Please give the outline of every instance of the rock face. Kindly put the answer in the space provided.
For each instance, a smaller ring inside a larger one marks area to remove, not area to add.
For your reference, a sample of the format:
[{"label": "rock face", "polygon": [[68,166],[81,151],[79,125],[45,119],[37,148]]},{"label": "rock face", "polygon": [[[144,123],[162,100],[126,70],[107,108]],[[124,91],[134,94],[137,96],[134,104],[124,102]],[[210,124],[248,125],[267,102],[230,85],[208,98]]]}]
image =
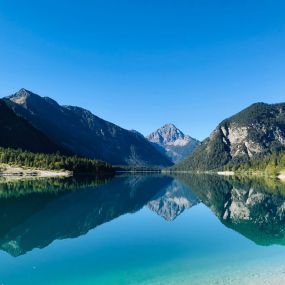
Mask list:
[{"label": "rock face", "polygon": [[15,113],[29,121],[33,126],[42,132],[52,141],[71,152],[78,155],[106,161],[114,165],[164,166],[168,166],[172,164],[170,160],[160,152],[140,134],[126,130],[116,125],[106,121],[94,115],[90,112],[82,108],[71,106],[60,106],[57,102],[50,98],[46,97],[42,97],[22,88],[20,91],[13,95],[5,98],[6,103],[13,109]]},{"label": "rock face", "polygon": [[164,126],[147,136],[147,139],[155,145],[158,150],[165,154],[175,163],[176,163],[184,159],[190,155],[199,143],[199,141],[185,134],[174,125],[172,124],[166,124]]},{"label": "rock face", "polygon": [[219,125],[201,145],[197,147],[187,160],[176,167],[180,169],[191,170],[212,170],[221,168],[228,164],[241,163],[253,159],[260,158],[272,153],[281,151],[285,149],[285,103],[279,104],[272,104],[256,103],[230,118],[223,121]]},{"label": "rock face", "polygon": [[0,147],[9,148],[19,148],[30,151],[35,152],[49,153],[53,153],[64,150],[49,140],[43,133],[36,129],[29,123],[24,119],[16,115],[6,104],[3,100],[0,100]]},{"label": "rock face", "polygon": [[192,207],[199,203],[199,201],[189,188],[185,186],[177,180],[173,180],[169,186],[161,192],[156,195],[153,200],[148,203],[148,207],[153,211],[163,218],[168,221],[172,221],[176,219],[179,215],[183,213],[183,211]]}]

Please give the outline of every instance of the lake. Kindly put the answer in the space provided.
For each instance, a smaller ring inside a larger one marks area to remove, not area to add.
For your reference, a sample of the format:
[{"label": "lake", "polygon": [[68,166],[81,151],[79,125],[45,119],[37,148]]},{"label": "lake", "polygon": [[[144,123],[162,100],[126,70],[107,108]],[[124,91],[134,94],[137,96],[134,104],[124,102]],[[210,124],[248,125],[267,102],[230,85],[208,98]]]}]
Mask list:
[{"label": "lake", "polygon": [[111,284],[279,284],[285,284],[285,186],[274,181],[270,181],[224,178],[212,175],[182,175],[173,177],[160,175],[123,175],[110,179],[99,179],[88,177],[18,181],[0,181],[0,285],[20,285]]}]

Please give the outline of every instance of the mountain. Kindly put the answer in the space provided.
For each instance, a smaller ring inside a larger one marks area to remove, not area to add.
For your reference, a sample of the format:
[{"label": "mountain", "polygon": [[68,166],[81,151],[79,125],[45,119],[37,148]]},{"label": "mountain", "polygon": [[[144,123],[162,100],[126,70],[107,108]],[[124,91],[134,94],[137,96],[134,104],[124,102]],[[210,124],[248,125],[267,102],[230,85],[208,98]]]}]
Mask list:
[{"label": "mountain", "polygon": [[0,134],[1,132],[0,141],[0,147],[7,148],[19,148],[30,151],[34,152],[49,153],[54,153],[58,151],[64,152],[63,149],[55,144],[50,140],[41,132],[35,128],[29,123],[24,119],[18,116],[6,105],[5,101],[0,100]]},{"label": "mountain", "polygon": [[149,135],[147,138],[158,150],[165,154],[175,163],[176,163],[184,159],[190,155],[199,143],[199,141],[185,134],[174,125],[172,124],[167,124],[165,125]]},{"label": "mountain", "polygon": [[170,160],[164,155],[155,149],[155,147],[139,134],[132,131],[126,130],[116,125],[106,121],[94,115],[89,111],[79,107],[69,106],[62,106],[52,99],[47,97],[42,97],[24,89],[22,89],[13,95],[5,98],[5,100],[14,111],[15,113],[29,121],[33,126],[41,131],[51,140],[65,149],[78,155],[106,161],[114,165],[129,165],[152,166],[168,166],[172,164]]},{"label": "mountain", "polygon": [[187,159],[174,168],[178,170],[211,170],[220,169],[227,165],[231,165],[238,164],[259,158],[263,158],[267,155],[285,150],[285,103],[275,104],[256,103],[235,115],[221,122],[208,138],[202,142]]}]

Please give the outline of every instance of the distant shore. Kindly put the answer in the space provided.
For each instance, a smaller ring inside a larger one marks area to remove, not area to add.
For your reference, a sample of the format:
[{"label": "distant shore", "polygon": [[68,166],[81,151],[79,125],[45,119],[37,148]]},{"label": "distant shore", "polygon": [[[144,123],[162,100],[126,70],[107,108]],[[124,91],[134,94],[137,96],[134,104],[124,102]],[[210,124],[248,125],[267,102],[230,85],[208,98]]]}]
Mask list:
[{"label": "distant shore", "polygon": [[223,176],[246,176],[259,177],[263,177],[265,176],[274,179],[278,179],[281,181],[285,182],[285,173],[279,173],[275,175],[267,175],[266,172],[259,171],[253,172],[243,172],[225,171],[220,171],[216,174]]},{"label": "distant shore", "polygon": [[197,175],[201,174],[218,175],[227,177],[234,176],[239,177],[243,177],[243,176],[248,178],[252,177],[265,177],[273,179],[277,179],[283,182],[285,182],[285,170],[281,172],[272,175],[268,175],[265,171],[236,171],[238,172],[228,170],[222,171],[185,171],[187,170],[181,171],[175,171],[163,170],[162,168],[161,173],[164,174],[197,174]]}]

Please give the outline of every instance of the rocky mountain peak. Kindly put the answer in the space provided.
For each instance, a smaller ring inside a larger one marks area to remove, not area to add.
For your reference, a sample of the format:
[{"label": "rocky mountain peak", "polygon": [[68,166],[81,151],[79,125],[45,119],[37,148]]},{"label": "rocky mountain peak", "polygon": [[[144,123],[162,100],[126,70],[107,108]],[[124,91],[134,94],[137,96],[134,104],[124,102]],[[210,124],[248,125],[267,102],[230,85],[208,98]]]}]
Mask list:
[{"label": "rocky mountain peak", "polygon": [[16,93],[19,94],[23,94],[32,93],[32,92],[24,88],[22,88]]},{"label": "rocky mountain peak", "polygon": [[22,87],[19,91],[14,94],[7,97],[5,98],[12,102],[25,108],[27,108],[31,105],[39,107],[47,108],[47,106],[52,107],[59,108],[59,104],[54,100],[49,97],[42,97]]},{"label": "rocky mountain peak", "polygon": [[14,103],[23,107],[27,107],[30,104],[37,104],[37,105],[45,101],[49,102],[47,101],[51,100],[49,101],[53,100],[47,97],[42,97],[24,88],[22,88],[17,92],[5,98]]},{"label": "rocky mountain peak", "polygon": [[9,96],[9,99],[14,102],[21,105],[25,104],[29,97],[33,96],[34,94],[28,90],[24,88],[21,88],[20,90],[13,95]]},{"label": "rocky mountain peak", "polygon": [[182,160],[191,154],[193,150],[200,142],[194,139],[188,135],[186,135],[172,123],[168,123],[154,132],[147,136],[147,139],[157,147],[157,149],[167,154],[167,155],[173,162],[177,162]]},{"label": "rocky mountain peak", "polygon": [[161,145],[185,145],[192,139],[188,136],[187,136],[173,124],[169,123],[158,129],[147,137],[151,142],[157,143]]}]

